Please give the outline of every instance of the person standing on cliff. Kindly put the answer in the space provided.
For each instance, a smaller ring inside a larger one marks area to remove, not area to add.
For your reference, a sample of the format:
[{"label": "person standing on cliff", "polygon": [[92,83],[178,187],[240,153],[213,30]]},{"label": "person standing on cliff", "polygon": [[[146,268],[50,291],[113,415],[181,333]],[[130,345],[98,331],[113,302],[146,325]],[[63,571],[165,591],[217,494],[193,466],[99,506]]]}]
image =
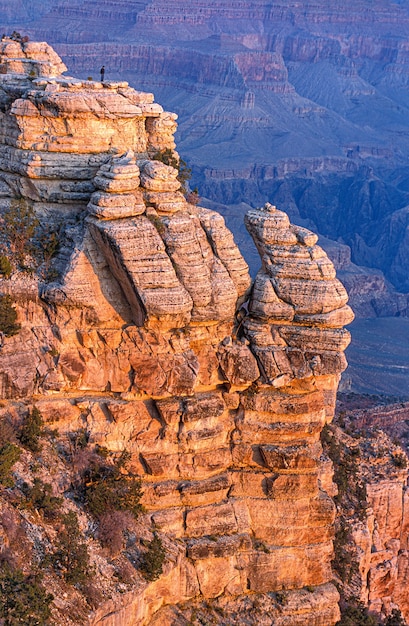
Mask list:
[{"label": "person standing on cliff", "polygon": [[105,66],[103,65],[100,70],[101,80],[101,82],[104,82],[105,68]]}]

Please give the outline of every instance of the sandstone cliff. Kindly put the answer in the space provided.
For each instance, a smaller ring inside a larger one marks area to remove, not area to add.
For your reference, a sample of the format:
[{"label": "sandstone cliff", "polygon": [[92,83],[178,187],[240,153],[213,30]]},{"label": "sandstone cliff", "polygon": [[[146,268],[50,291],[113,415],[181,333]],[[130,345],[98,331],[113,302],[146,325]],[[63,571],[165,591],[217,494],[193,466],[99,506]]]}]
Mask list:
[{"label": "sandstone cliff", "polygon": [[[132,583],[119,588],[112,584],[87,617],[88,623],[101,626],[136,624],[186,624],[205,602],[219,624],[241,623],[262,624],[266,618],[278,626],[333,626],[339,618],[338,593],[330,581],[335,507],[326,490],[331,483],[329,467],[322,464],[321,429],[333,418],[335,395],[350,334],[342,327],[353,319],[345,291],[313,232],[290,224],[287,215],[269,204],[249,212],[245,222],[261,257],[261,269],[252,285],[247,266],[219,214],[186,201],[175,168],[156,158],[167,150],[177,159],[174,140],[176,115],[164,111],[148,93],[137,92],[124,82],[83,81],[62,75],[64,65],[48,45],[3,39],[0,44],[0,204],[4,218],[23,205],[61,237],[57,255],[40,265],[35,274],[27,274],[28,250],[23,251],[10,276],[6,272],[0,282],[0,294],[13,296],[21,331],[4,339],[0,351],[1,415],[17,423],[34,404],[60,446],[72,440],[72,433],[85,432],[87,448],[130,453],[130,471],[142,477],[144,513],[140,532],[149,537],[153,531],[162,538],[167,554],[163,575],[149,584],[136,572]],[[64,509],[78,511],[95,551],[95,564],[102,577],[115,566],[99,552],[95,523],[69,494],[70,469],[59,469],[54,478],[55,494],[65,494]],[[27,514],[25,524],[35,545],[46,551],[53,533]],[[72,590],[54,601],[54,623],[69,623],[68,603]],[[16,468],[17,483],[34,472],[31,454],[26,454]],[[3,493],[2,511],[13,504]]]},{"label": "sandstone cliff", "polygon": [[[324,448],[334,462],[336,482],[338,486],[336,501],[338,512],[336,527],[334,571],[340,580],[343,598],[346,603],[354,603],[359,600],[377,615],[388,615],[393,609],[399,610],[407,622],[409,615],[407,584],[408,558],[408,494],[407,427],[408,403],[377,405],[373,398],[362,397],[355,400],[353,394],[343,395],[335,422],[324,434]],[[358,408],[353,406],[354,402],[358,402]]]}]

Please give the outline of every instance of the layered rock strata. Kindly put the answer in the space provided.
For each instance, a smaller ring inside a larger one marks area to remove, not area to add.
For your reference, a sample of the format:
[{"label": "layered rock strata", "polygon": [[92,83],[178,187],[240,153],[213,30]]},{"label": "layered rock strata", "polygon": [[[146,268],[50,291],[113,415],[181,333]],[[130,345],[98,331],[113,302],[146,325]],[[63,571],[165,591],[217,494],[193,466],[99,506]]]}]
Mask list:
[{"label": "layered rock strata", "polygon": [[[339,486],[337,501],[338,510],[337,555],[335,569],[346,603],[360,600],[371,611],[384,618],[395,609],[400,610],[404,619],[409,620],[409,604],[407,590],[409,514],[408,507],[408,477],[407,456],[399,444],[399,433],[406,434],[407,426],[399,413],[409,408],[397,405],[376,406],[372,408],[357,409],[345,402],[346,412],[338,412],[335,425],[331,426],[324,447],[334,461],[336,479]],[[344,476],[349,476],[348,487],[342,484]],[[394,432],[393,440],[385,431]]]},{"label": "layered rock strata", "polygon": [[[176,169],[151,158],[162,149],[174,150],[175,115],[163,112],[150,95],[136,92],[124,83],[84,82],[62,76],[53,52],[44,44],[17,44],[6,39],[2,44],[1,105],[1,203],[3,210],[21,197],[33,207],[40,219],[78,218],[72,229],[72,245],[60,253],[60,279],[41,283],[15,274],[1,281],[1,292],[14,294],[22,327],[18,335],[5,339],[0,354],[0,395],[7,408],[35,402],[48,424],[63,436],[85,427],[91,446],[98,444],[114,451],[129,450],[133,469],[143,478],[146,519],[174,545],[161,579],[102,603],[88,621],[94,625],[175,624],[180,603],[217,602],[236,615],[265,594],[288,592],[289,603],[283,608],[279,595],[270,597],[269,611],[277,626],[332,626],[339,619],[338,594],[330,581],[335,508],[324,488],[319,437],[323,425],[332,419],[336,392],[349,335],[342,327],[352,319],[345,290],[335,277],[335,270],[311,232],[291,225],[286,215],[270,205],[247,214],[247,227],[260,253],[262,267],[252,287],[247,267],[220,214],[189,204],[182,195]],[[43,70],[43,57],[54,60],[53,70]],[[17,64],[18,56],[31,62]],[[36,50],[43,55],[37,65]]]}]

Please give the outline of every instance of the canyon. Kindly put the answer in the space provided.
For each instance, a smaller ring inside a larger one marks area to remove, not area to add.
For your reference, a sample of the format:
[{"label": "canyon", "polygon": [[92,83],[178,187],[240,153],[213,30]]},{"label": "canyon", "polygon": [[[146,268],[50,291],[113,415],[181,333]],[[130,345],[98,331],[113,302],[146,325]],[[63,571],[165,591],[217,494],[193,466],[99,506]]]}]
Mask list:
[{"label": "canyon", "polygon": [[[29,248],[19,258],[8,248],[13,267],[10,273],[1,270],[0,295],[12,298],[20,328],[13,336],[3,335],[0,351],[0,416],[17,428],[34,407],[40,412],[51,437],[39,461],[25,448],[14,466],[14,488],[0,488],[0,554],[12,543],[5,521],[25,480],[34,485],[38,472],[53,485],[53,494],[63,498],[62,510],[76,513],[88,545],[103,597],[91,606],[80,587],[63,585],[59,576],[48,567],[44,581],[53,592],[52,619],[59,624],[81,623],[74,607],[83,607],[82,620],[91,625],[123,626],[127,624],[185,626],[210,615],[214,624],[256,624],[334,626],[339,618],[339,595],[331,566],[336,512],[332,465],[322,448],[320,434],[334,416],[336,394],[350,336],[344,327],[354,319],[345,289],[335,274],[335,268],[310,228],[292,223],[287,214],[267,201],[259,208],[246,206],[245,225],[258,252],[258,270],[252,281],[246,263],[219,213],[188,200],[174,167],[157,158],[170,153],[178,161],[175,138],[177,116],[162,109],[151,92],[138,91],[123,80],[100,81],[69,77],[61,57],[47,44],[3,38],[0,45],[0,203],[4,220],[23,208],[35,215],[46,239],[57,232],[60,245],[32,269]],[[400,458],[399,448],[380,435],[369,451],[362,443],[362,475],[367,483],[367,518],[351,521],[362,587],[352,589],[371,609],[386,616],[395,607],[408,619],[405,581],[407,566],[407,470],[392,461]],[[125,549],[114,559],[99,545],[97,522],[72,496],[72,472],[55,453],[80,433],[86,433],[86,450],[104,450],[114,458],[129,452],[129,471],[142,478],[144,510],[133,543],[134,562]],[[21,524],[36,561],[59,530],[37,512],[21,509]],[[149,582],[137,570],[148,540],[159,535],[166,553],[162,575]],[[352,262],[348,245],[328,242],[340,272]],[[118,582],[113,573],[119,560],[132,562],[132,580]],[[145,23],[160,23],[165,8],[150,6]],[[96,19],[107,19],[103,4],[88,4]],[[125,3],[134,10],[137,23],[149,3]],[[278,80],[284,78],[279,59],[275,58],[270,71]],[[394,291],[396,302],[387,305],[404,311],[404,295]],[[357,446],[348,435],[336,434],[350,450]],[[379,271],[378,285],[384,285],[383,300],[388,301],[388,287]],[[237,63],[251,75],[245,55]],[[242,105],[251,109],[253,98],[249,94]],[[70,16],[82,16],[72,5]],[[261,5],[253,6],[255,20]]]},{"label": "canyon", "polygon": [[[0,352],[1,421],[17,428],[34,410],[40,413],[50,438],[39,458],[22,444],[11,487],[1,489],[2,554],[14,539],[7,531],[15,514],[14,503],[38,483],[38,472],[61,501],[62,510],[77,515],[89,546],[102,598],[91,608],[79,586],[70,586],[48,565],[44,565],[47,589],[53,589],[52,618],[58,624],[86,623],[107,626],[134,624],[185,624],[204,603],[221,625],[246,620],[249,625],[271,620],[278,625],[335,625],[339,617],[338,592],[332,581],[334,505],[326,489],[331,490],[331,465],[323,459],[320,431],[333,417],[338,381],[347,364],[343,353],[351,338],[344,326],[353,319],[346,292],[313,232],[290,223],[288,216],[269,203],[246,214],[246,226],[260,254],[261,268],[252,284],[246,264],[220,214],[187,201],[175,168],[157,159],[157,155],[175,151],[176,116],[157,105],[152,94],[134,90],[124,81],[84,81],[65,75],[66,66],[48,44],[2,38],[0,45],[0,81],[1,201],[3,220],[10,220],[14,210],[35,214],[47,240],[56,231],[60,242],[54,253],[31,268],[28,242],[19,257],[10,231],[4,240],[13,267],[0,278],[1,298],[11,298],[20,325],[3,334]],[[147,582],[135,567],[131,582],[114,582],[115,562],[98,544],[98,523],[72,494],[74,457],[69,468],[61,456],[79,432],[86,435],[86,450],[95,455],[100,449],[115,459],[127,450],[130,471],[142,479],[144,509],[133,545],[136,563],[143,557],[145,541],[159,536],[166,554],[162,575]],[[39,565],[58,529],[37,511],[20,507],[24,541],[31,556],[22,561],[22,569]],[[74,617],[82,605],[82,618]]]},{"label": "canyon", "polygon": [[[391,317],[391,340],[406,331],[401,320],[408,314],[408,171],[407,162],[408,108],[407,83],[409,72],[406,40],[409,28],[409,15],[406,3],[389,0],[347,2],[342,10],[321,0],[299,3],[257,1],[234,3],[224,0],[209,5],[198,0],[187,4],[180,1],[62,1],[17,3],[11,14],[6,2],[1,5],[2,27],[7,34],[15,28],[34,39],[49,41],[74,73],[84,79],[98,76],[101,65],[106,64],[108,77],[154,93],[167,109],[179,114],[177,137],[179,150],[192,169],[191,188],[198,187],[204,206],[220,211],[233,232],[254,276],[258,270],[258,256],[243,224],[245,212],[268,201],[284,209],[294,223],[317,232],[347,288],[354,311],[359,318]],[[370,381],[373,373],[351,353],[360,377]],[[351,325],[356,345],[364,348],[364,338],[358,325]],[[350,380],[354,389],[361,387],[355,376]],[[396,382],[391,374],[388,386],[395,388]],[[369,391],[377,392],[375,378]],[[379,360],[383,350],[376,349]],[[407,383],[402,391],[409,394]]]}]

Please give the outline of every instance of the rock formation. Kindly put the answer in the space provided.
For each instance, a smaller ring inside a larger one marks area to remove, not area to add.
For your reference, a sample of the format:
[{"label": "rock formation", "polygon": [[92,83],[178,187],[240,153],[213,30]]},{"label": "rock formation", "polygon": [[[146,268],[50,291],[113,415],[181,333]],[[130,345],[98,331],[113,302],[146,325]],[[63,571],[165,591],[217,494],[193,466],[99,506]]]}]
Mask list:
[{"label": "rock formation", "polygon": [[35,403],[48,425],[62,437],[83,427],[90,445],[130,453],[132,469],[143,478],[145,519],[173,546],[162,577],[106,600],[89,616],[89,624],[104,626],[135,624],[184,624],[183,611],[203,599],[227,613],[218,623],[227,625],[229,616],[249,614],[257,625],[259,607],[264,606],[276,626],[333,626],[339,618],[338,593],[330,581],[335,508],[324,488],[331,482],[328,466],[322,467],[320,431],[332,419],[339,376],[346,365],[343,354],[350,336],[343,326],[352,320],[345,290],[335,276],[334,268],[310,231],[291,225],[286,214],[269,204],[248,213],[246,224],[260,254],[262,266],[252,286],[247,266],[219,214],[186,202],[175,168],[153,158],[167,148],[177,158],[173,137],[176,116],[163,111],[150,94],[136,91],[123,82],[82,81],[61,75],[64,66],[47,44],[23,43],[2,39],[0,60],[1,142],[0,202],[3,213],[20,201],[32,208],[42,223],[64,224],[63,243],[53,263],[58,276],[36,278],[17,271],[1,280],[0,292],[14,297],[21,329],[17,335],[3,339],[0,355],[2,415]]},{"label": "rock formation", "polygon": [[[124,77],[134,85],[157,91],[168,107],[181,109],[179,148],[194,167],[195,185],[199,185],[203,196],[233,206],[244,201],[252,205],[264,204],[267,199],[290,212],[291,219],[351,248],[354,264],[379,269],[395,289],[406,294],[404,299],[387,285],[384,296],[370,314],[393,315],[388,299],[399,316],[408,314],[408,237],[407,100],[409,11],[405,2],[392,0],[346,0],[341,7],[322,0],[305,0],[302,4],[265,0],[238,2],[219,0],[208,5],[201,0],[133,0],[31,0],[29,8],[22,0],[13,2],[13,11],[4,0],[0,4],[1,32],[10,32],[14,27],[35,39],[51,41],[68,66],[80,76],[94,75],[104,62],[111,77]],[[374,277],[354,268],[352,289],[372,290]],[[363,302],[357,316],[371,308],[370,299]],[[378,274],[376,289],[384,277]]]},{"label": "rock formation", "polygon": [[[407,455],[398,442],[407,443],[407,417],[409,407],[407,403],[372,406],[373,397],[366,398],[368,406],[359,408],[353,407],[354,399],[346,395],[338,408],[335,424],[331,426],[324,447],[334,462],[336,479],[339,485],[337,500],[338,514],[336,540],[337,558],[334,564],[336,574],[341,578],[343,595],[347,601],[361,600],[375,614],[389,615],[393,609],[399,609],[407,622],[409,615],[409,607],[407,591],[408,553],[408,470]],[[357,399],[364,405],[366,399]],[[348,475],[348,484],[343,483]]]}]

